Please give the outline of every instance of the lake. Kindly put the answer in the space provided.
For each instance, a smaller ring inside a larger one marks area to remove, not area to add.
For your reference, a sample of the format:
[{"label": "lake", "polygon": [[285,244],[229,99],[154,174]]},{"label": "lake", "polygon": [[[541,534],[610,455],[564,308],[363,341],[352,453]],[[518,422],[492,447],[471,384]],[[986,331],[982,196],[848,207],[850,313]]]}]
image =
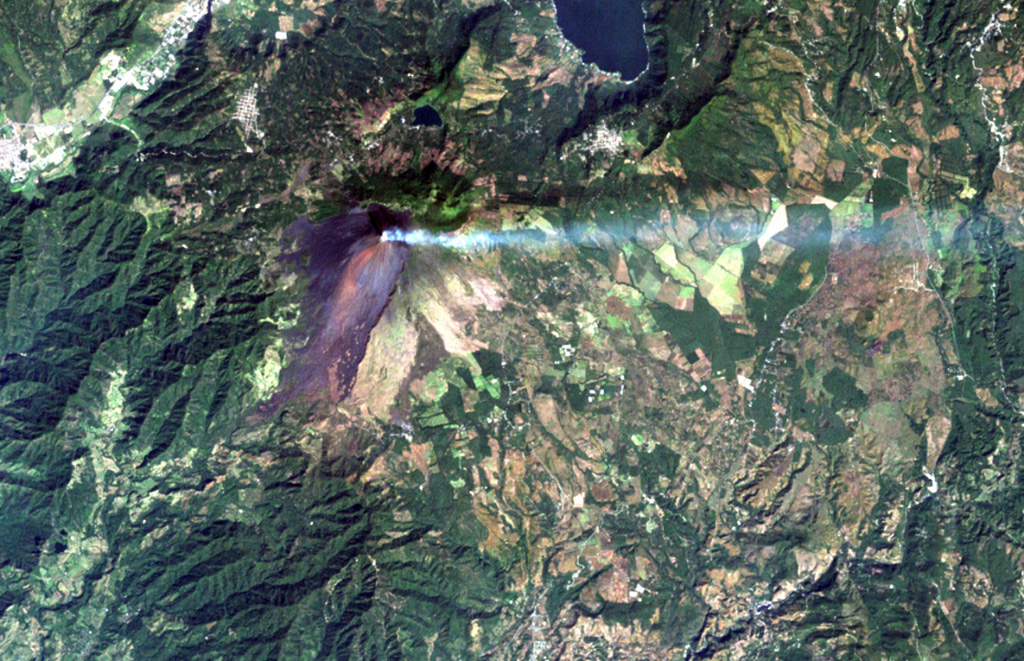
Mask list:
[{"label": "lake", "polygon": [[646,68],[648,61],[648,53],[644,35],[644,14],[642,8],[642,0],[554,0],[557,13],[557,23],[565,37],[583,51],[583,62],[596,64],[603,71],[620,73],[625,80],[633,80]]},{"label": "lake", "polygon": [[434,108],[428,105],[424,105],[414,109],[414,117],[413,126],[443,126],[443,121],[438,111]]}]

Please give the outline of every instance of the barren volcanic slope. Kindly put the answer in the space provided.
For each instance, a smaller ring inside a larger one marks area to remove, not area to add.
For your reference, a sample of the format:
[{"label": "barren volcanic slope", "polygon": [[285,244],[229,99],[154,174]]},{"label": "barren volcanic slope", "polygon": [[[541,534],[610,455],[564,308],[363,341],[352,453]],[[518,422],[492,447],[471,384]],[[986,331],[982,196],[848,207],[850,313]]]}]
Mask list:
[{"label": "barren volcanic slope", "polygon": [[1020,470],[1024,404],[1024,90],[1024,11],[1002,0],[642,1],[646,63],[636,79],[603,71],[561,33],[553,2],[516,0],[68,0],[5,3],[0,20],[0,659],[466,659],[1015,658],[1024,643],[1024,491]]}]

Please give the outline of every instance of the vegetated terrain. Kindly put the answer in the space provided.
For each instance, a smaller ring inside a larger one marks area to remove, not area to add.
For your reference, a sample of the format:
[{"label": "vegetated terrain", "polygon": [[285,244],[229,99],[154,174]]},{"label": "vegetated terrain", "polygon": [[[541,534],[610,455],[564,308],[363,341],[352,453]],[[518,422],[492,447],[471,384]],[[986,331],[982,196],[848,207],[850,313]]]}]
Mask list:
[{"label": "vegetated terrain", "polygon": [[[3,658],[611,658],[888,657],[1012,658],[1021,643],[1022,493],[1017,470],[1024,377],[1021,96],[1022,12],[996,2],[644,3],[649,68],[632,84],[597,69],[559,34],[551,5],[510,2],[218,2],[193,26],[159,81],[119,96],[107,122],[83,117],[49,140],[67,153],[21,180],[7,172],[0,200],[0,613]],[[297,397],[268,417],[256,415],[303,349],[305,279],[281,260],[283,230],[304,214],[316,222],[373,202],[408,211],[419,226],[438,231],[523,230],[524,243],[464,254],[416,245],[370,337],[351,393],[342,404]],[[91,76],[112,52],[128,67],[146,61],[185,2],[77,3],[0,11],[0,140],[32,141],[36,128],[102,93]],[[246,93],[259,110],[252,130],[236,118]],[[443,121],[418,124],[416,110],[429,104]]]}]

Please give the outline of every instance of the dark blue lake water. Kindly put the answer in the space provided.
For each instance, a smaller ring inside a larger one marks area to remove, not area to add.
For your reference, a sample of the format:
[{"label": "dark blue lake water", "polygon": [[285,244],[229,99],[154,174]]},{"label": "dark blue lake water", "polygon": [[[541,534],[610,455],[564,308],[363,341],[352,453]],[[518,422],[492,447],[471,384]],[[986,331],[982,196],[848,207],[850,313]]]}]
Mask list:
[{"label": "dark blue lake water", "polygon": [[557,22],[566,38],[583,51],[583,62],[596,64],[603,71],[620,73],[625,80],[635,79],[648,64],[648,52],[644,37],[642,0],[554,0],[557,13]]},{"label": "dark blue lake water", "polygon": [[442,118],[436,109],[428,105],[424,105],[414,109],[414,126],[442,126],[443,122]]}]

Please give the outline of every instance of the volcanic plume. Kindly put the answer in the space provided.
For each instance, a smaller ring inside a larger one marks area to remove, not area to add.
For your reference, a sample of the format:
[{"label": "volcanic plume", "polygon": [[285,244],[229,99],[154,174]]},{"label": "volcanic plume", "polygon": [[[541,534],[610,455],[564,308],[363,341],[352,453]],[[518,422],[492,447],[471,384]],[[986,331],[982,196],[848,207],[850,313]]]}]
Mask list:
[{"label": "volcanic plume", "polygon": [[365,209],[358,208],[318,223],[302,216],[285,230],[284,240],[294,247],[282,256],[282,263],[306,279],[299,331],[307,339],[282,375],[280,392],[260,408],[271,413],[284,401],[298,397],[327,398],[336,402],[345,398],[350,392],[372,330],[381,316],[409,254],[409,244],[383,236],[387,230],[409,228],[409,215],[372,203]]}]

